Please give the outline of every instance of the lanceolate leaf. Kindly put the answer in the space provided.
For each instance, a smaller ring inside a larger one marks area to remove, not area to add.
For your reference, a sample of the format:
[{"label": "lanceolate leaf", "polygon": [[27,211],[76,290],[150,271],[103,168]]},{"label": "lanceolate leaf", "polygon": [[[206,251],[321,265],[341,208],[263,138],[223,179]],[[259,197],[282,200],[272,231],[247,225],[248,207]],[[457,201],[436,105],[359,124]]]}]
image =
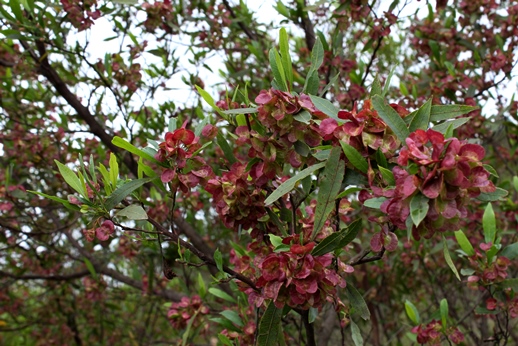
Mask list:
[{"label": "lanceolate leaf", "polygon": [[434,105],[431,107],[430,120],[431,122],[446,120],[455,118],[473,111],[479,109],[479,107],[470,106],[462,105]]},{"label": "lanceolate leaf", "polygon": [[155,178],[147,177],[149,178],[138,179],[130,181],[119,187],[107,198],[104,205],[107,210],[111,210],[125,198],[135,190]]},{"label": "lanceolate leaf", "polygon": [[451,121],[447,121],[432,127],[433,130],[446,134],[447,130],[451,127],[452,130],[457,128],[468,122],[471,118],[460,118]]},{"label": "lanceolate leaf", "polygon": [[288,91],[285,77],[284,72],[279,54],[278,53],[274,48],[271,48],[269,52],[269,56],[270,66],[271,67],[275,82],[281,91]]},{"label": "lanceolate leaf", "polygon": [[76,205],[72,204],[67,200],[65,200],[55,196],[53,196],[36,191],[28,190],[29,194],[30,193],[36,194],[45,198],[47,198],[59,203],[63,204],[66,208],[71,210],[76,211],[80,210],[80,208]]},{"label": "lanceolate leaf", "polygon": [[321,111],[331,118],[335,119],[339,124],[344,123],[343,119],[338,118],[338,108],[337,108],[328,100],[317,96],[311,95],[310,94],[310,98],[317,109]]},{"label": "lanceolate leaf", "polygon": [[428,204],[429,199],[420,193],[417,193],[412,199],[410,203],[410,214],[413,222],[416,227],[419,226],[420,222],[425,218],[428,212],[429,208],[429,202]]},{"label": "lanceolate leaf", "polygon": [[362,346],[364,345],[362,336],[359,328],[353,320],[354,319],[350,319],[351,332],[351,336],[355,346]]},{"label": "lanceolate leaf", "polygon": [[482,221],[483,223],[483,229],[485,241],[487,243],[494,243],[496,232],[496,221],[495,214],[492,207],[491,203],[488,203],[486,207],[484,212]]},{"label": "lanceolate leaf", "polygon": [[374,108],[378,113],[379,117],[389,126],[402,143],[404,143],[409,134],[409,131],[406,124],[399,114],[391,107],[385,103],[384,99],[380,95],[375,95],[372,100],[372,104]]},{"label": "lanceolate leaf", "polygon": [[345,154],[347,158],[352,165],[359,170],[364,173],[367,173],[369,166],[367,160],[352,146],[342,141],[340,141],[340,143]]},{"label": "lanceolate leaf", "polygon": [[296,175],[289,179],[283,183],[274,191],[272,193],[265,201],[265,206],[271,205],[273,203],[278,199],[293,189],[299,181],[312,174],[317,170],[325,166],[326,162],[323,162],[309,167],[301,171]]},{"label": "lanceolate leaf", "polygon": [[446,328],[447,326],[448,308],[448,303],[446,299],[442,299],[440,303],[440,308],[441,320],[443,328]]},{"label": "lanceolate leaf", "polygon": [[330,235],[323,240],[313,249],[312,254],[314,256],[321,256],[325,254],[344,247],[355,239],[357,235],[360,228],[361,222],[360,218],[349,225],[349,227],[339,232],[334,233]]},{"label": "lanceolate leaf", "polygon": [[81,182],[80,180],[74,172],[68,167],[60,163],[59,161],[55,160],[55,162],[58,167],[59,171],[66,183],[85,198],[88,199],[88,195],[84,186]]},{"label": "lanceolate leaf", "polygon": [[518,242],[516,242],[505,247],[500,254],[500,255],[509,259],[512,260],[518,257]]},{"label": "lanceolate leaf", "polygon": [[228,110],[226,110],[220,111],[225,114],[230,115],[247,114],[256,113],[258,112],[258,108],[254,107],[255,108],[239,108]]},{"label": "lanceolate leaf", "polygon": [[314,226],[311,239],[314,239],[317,234],[323,227],[327,218],[335,206],[335,199],[340,190],[341,184],[344,177],[345,167],[345,162],[340,159],[341,151],[339,147],[333,147],[329,157],[325,164],[324,170],[320,180],[321,182],[317,197],[317,205],[315,209]]},{"label": "lanceolate leaf", "polygon": [[496,201],[503,197],[507,196],[508,192],[504,189],[500,188],[497,187],[495,191],[490,193],[486,193],[482,192],[477,198],[481,201],[487,202]]},{"label": "lanceolate leaf", "polygon": [[148,217],[146,212],[141,205],[133,204],[128,206],[116,213],[117,216],[120,216],[128,218],[130,220],[146,220]]},{"label": "lanceolate leaf", "polygon": [[469,256],[473,256],[475,253],[474,249],[462,230],[460,230],[454,232],[457,241],[462,250]]},{"label": "lanceolate leaf", "polygon": [[134,146],[130,143],[123,139],[117,136],[115,136],[112,141],[113,144],[117,146],[138,156],[153,162],[160,165],[164,165],[163,164],[154,158],[154,157],[140,149]]},{"label": "lanceolate leaf", "polygon": [[443,237],[443,249],[444,257],[448,265],[455,275],[459,281],[461,280],[458,272],[451,258],[448,247],[447,242],[444,236]]},{"label": "lanceolate leaf", "polygon": [[416,114],[413,118],[409,126],[409,131],[412,132],[416,131],[418,129],[426,130],[428,127],[430,121],[431,107],[432,100],[431,98],[421,106],[418,110]]},{"label": "lanceolate leaf", "polygon": [[350,303],[354,310],[353,314],[354,313],[358,313],[364,320],[370,319],[370,312],[365,301],[362,296],[353,285],[349,282],[347,282],[346,291],[347,296]]},{"label": "lanceolate leaf", "polygon": [[277,345],[279,335],[282,331],[281,323],[282,313],[282,309],[278,309],[272,301],[267,308],[260,321],[258,330],[257,345],[260,346],[272,346]]},{"label": "lanceolate leaf", "polygon": [[417,309],[414,304],[407,300],[406,300],[404,304],[405,306],[405,310],[407,314],[407,315],[414,325],[416,325],[420,324],[420,318],[419,313]]},{"label": "lanceolate leaf", "polygon": [[292,64],[290,55],[289,51],[288,36],[285,28],[281,28],[280,30],[279,45],[281,57],[282,62],[287,82],[290,89],[293,82],[293,75]]},{"label": "lanceolate leaf", "polygon": [[226,159],[228,160],[231,165],[235,163],[237,161],[235,157],[232,149],[225,138],[221,133],[222,132],[218,132],[216,139],[218,146],[220,147],[224,154]]},{"label": "lanceolate leaf", "polygon": [[370,96],[371,98],[375,95],[381,95],[382,93],[382,89],[380,81],[378,76],[376,76],[371,86]]}]

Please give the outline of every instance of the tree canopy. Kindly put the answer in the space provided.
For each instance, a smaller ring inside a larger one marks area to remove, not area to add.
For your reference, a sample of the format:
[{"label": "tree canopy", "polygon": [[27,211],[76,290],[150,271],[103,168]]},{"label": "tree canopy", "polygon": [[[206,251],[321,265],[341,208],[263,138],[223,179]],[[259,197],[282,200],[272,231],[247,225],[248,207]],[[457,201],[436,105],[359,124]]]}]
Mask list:
[{"label": "tree canopy", "polygon": [[34,0],[0,0],[0,343],[8,345],[314,345],[511,344],[518,341],[518,212],[518,101],[514,100],[517,78],[518,3],[504,0],[400,1],[353,0],[331,1],[282,0],[261,6],[275,16],[259,15],[246,1]]}]

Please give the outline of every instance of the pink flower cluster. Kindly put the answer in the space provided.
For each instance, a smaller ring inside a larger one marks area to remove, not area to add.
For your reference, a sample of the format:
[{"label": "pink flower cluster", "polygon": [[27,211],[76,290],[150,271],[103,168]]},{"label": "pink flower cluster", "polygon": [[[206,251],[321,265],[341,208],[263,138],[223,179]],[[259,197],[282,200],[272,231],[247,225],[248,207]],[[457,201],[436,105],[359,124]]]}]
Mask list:
[{"label": "pink flower cluster", "polygon": [[167,314],[167,316],[171,324],[175,329],[180,330],[186,328],[191,318],[196,314],[196,317],[192,324],[193,329],[200,326],[203,320],[203,315],[209,314],[209,308],[203,304],[201,299],[198,295],[194,295],[190,298],[188,297],[184,297],[178,302],[173,302]]},{"label": "pink flower cluster", "polygon": [[[206,183],[213,174],[212,169],[207,164],[205,160],[198,156],[192,156],[200,147],[198,143],[199,139],[192,131],[182,127],[172,132],[167,132],[165,136],[165,141],[159,144],[159,149],[155,157],[159,161],[167,163],[170,167],[164,170],[161,176],[162,183],[169,183],[174,188],[179,188],[185,193],[195,186]],[[187,169],[186,165],[188,159],[191,163]]]},{"label": "pink flower cluster", "polygon": [[445,139],[443,134],[430,129],[428,131],[418,130],[411,134],[406,140],[406,146],[401,150],[398,161],[399,166],[394,167],[393,172],[396,182],[396,188],[384,191],[377,191],[378,194],[388,198],[381,206],[381,210],[386,213],[391,222],[400,229],[407,229],[406,221],[410,213],[410,203],[413,197],[419,193],[428,199],[429,208],[425,218],[418,227],[414,226],[412,232],[417,241],[422,236],[429,238],[437,231],[456,230],[459,226],[459,220],[467,216],[467,206],[471,198],[475,198],[482,192],[492,192],[496,188],[489,179],[489,173],[483,166],[481,161],[485,153],[484,149],[479,145],[462,142],[455,138]]},{"label": "pink flower cluster", "polygon": [[110,220],[105,220],[101,225],[101,226],[95,229],[93,229],[83,230],[83,233],[88,241],[92,241],[96,238],[100,241],[105,241],[109,239],[111,235],[115,232],[114,223]]},{"label": "pink flower cluster", "polygon": [[[438,345],[437,346],[441,345],[441,338],[443,334],[443,328],[441,322],[433,320],[425,326],[421,324],[417,326],[412,329],[412,333],[417,334],[417,342],[420,344],[426,344],[432,346]],[[445,333],[448,338],[455,344],[459,344],[464,341],[464,336],[457,327],[451,327]]]},{"label": "pink flower cluster", "polygon": [[97,6],[97,0],[60,0],[64,10],[67,14],[69,19],[73,26],[82,31],[88,28],[93,24],[93,20],[97,19],[101,17],[101,13],[99,9],[93,10],[93,7]]},{"label": "pink flower cluster", "polygon": [[[250,292],[249,303],[259,306],[267,299],[271,299],[278,308],[282,308],[285,304],[289,306],[305,309],[312,307],[320,308],[327,301],[334,302],[337,286],[344,288],[346,284],[345,280],[340,276],[334,268],[330,268],[333,258],[331,253],[320,256],[313,256],[311,252],[315,246],[315,242],[310,242],[304,245],[298,244],[299,236],[291,236],[283,239],[283,244],[290,245],[288,251],[271,253],[261,259],[258,265],[261,275],[255,284],[262,289],[261,293]],[[344,272],[350,272],[354,269],[339,261],[339,268]]]}]

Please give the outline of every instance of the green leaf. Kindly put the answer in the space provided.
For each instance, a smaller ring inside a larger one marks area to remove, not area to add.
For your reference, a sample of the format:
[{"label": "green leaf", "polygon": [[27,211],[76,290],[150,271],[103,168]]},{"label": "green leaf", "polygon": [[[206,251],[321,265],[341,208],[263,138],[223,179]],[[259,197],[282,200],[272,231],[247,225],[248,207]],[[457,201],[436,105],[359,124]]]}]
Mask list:
[{"label": "green leaf", "polygon": [[316,108],[331,118],[335,119],[339,124],[344,123],[343,119],[338,118],[338,115],[339,109],[332,104],[329,100],[317,96],[311,95],[309,95],[311,100]]},{"label": "green leaf", "polygon": [[110,169],[110,181],[114,189],[117,185],[117,181],[119,176],[119,168],[116,156],[112,153],[110,153],[109,165]]},{"label": "green leaf", "polygon": [[154,179],[149,177],[148,178],[136,179],[125,183],[114,191],[105,201],[104,205],[107,210],[111,210],[125,198],[135,190],[138,188]]},{"label": "green leaf", "polygon": [[138,0],[110,0],[116,3],[117,3],[125,5],[134,5],[138,4]]},{"label": "green leaf", "polygon": [[310,124],[310,121],[312,117],[310,113],[306,110],[303,110],[293,116],[293,119],[306,124]]},{"label": "green leaf", "polygon": [[378,168],[382,176],[386,183],[390,186],[395,186],[395,178],[392,172],[392,171],[381,166],[378,166]]},{"label": "green leaf", "polygon": [[282,315],[282,309],[278,309],[272,301],[268,306],[259,323],[257,338],[257,346],[272,346],[277,345],[278,339],[282,331],[281,321]]},{"label": "green leaf", "polygon": [[201,272],[198,272],[198,279],[197,277],[198,285],[198,293],[201,298],[204,299],[207,293],[207,289],[202,275]]},{"label": "green leaf", "polygon": [[92,276],[96,281],[97,279],[97,273],[91,261],[85,257],[83,260],[85,264],[85,265]]},{"label": "green leaf", "polygon": [[375,95],[372,100],[372,104],[374,108],[378,113],[379,117],[385,122],[399,139],[403,144],[410,133],[404,121],[401,117],[392,107],[385,103],[382,97],[378,95]]},{"label": "green leaf", "polygon": [[518,293],[518,278],[510,278],[503,280],[501,284],[503,288],[510,288],[516,293]]},{"label": "green leaf", "polygon": [[283,67],[288,85],[288,89],[290,89],[293,82],[293,72],[292,63],[290,55],[289,50],[288,36],[285,28],[281,28],[280,31],[279,42],[279,46],[281,57]]},{"label": "green leaf", "polygon": [[451,126],[452,130],[457,128],[463,125],[468,122],[471,118],[460,118],[451,121],[447,121],[432,127],[433,130],[441,133],[446,134],[446,133]]},{"label": "green leaf", "polygon": [[390,87],[391,81],[392,78],[395,70],[394,66],[390,71],[385,82],[381,96],[384,97],[387,95]]},{"label": "green leaf", "polygon": [[98,167],[98,170],[101,174],[103,179],[103,183],[104,189],[107,195],[111,194],[113,190],[116,187],[112,187],[110,183],[110,176],[105,166],[101,163],[100,163]]},{"label": "green leaf", "polygon": [[250,114],[259,112],[257,107],[253,107],[255,108],[239,108],[228,110],[222,110],[222,113],[229,115],[249,114]]},{"label": "green leaf", "polygon": [[362,296],[350,282],[348,282],[346,287],[346,291],[347,297],[353,308],[354,309],[353,314],[358,313],[360,317],[366,320],[370,319],[370,312],[365,301]]},{"label": "green leaf", "polygon": [[219,249],[216,249],[213,256],[215,262],[217,267],[220,272],[223,272],[223,262],[222,255]]},{"label": "green leaf", "polygon": [[216,288],[213,287],[208,289],[208,292],[217,297],[229,302],[234,303],[237,301],[231,296],[225,292],[217,288]]},{"label": "green leaf", "polygon": [[492,207],[491,203],[488,203],[485,209],[482,220],[483,226],[483,231],[484,235],[485,243],[492,243],[494,244],[496,233],[496,221],[495,214]]},{"label": "green leaf", "polygon": [[350,163],[356,168],[362,172],[366,174],[368,171],[369,166],[367,160],[352,146],[342,141],[340,141],[340,143],[345,154]]},{"label": "green leaf", "polygon": [[427,130],[430,122],[431,107],[432,103],[432,99],[431,98],[427,101],[418,109],[409,126],[409,131],[412,132],[416,131],[418,129]]},{"label": "green leaf", "polygon": [[459,281],[461,281],[460,276],[451,258],[448,247],[447,242],[445,237],[443,235],[443,252],[446,262]]},{"label": "green leaf", "polygon": [[483,192],[476,198],[479,200],[485,202],[489,202],[496,201],[508,195],[508,193],[506,190],[497,187],[495,191],[490,193],[487,193]]},{"label": "green leaf", "polygon": [[218,334],[218,338],[221,343],[226,346],[233,346],[233,345],[230,339],[226,336],[222,334]]},{"label": "green leaf", "polygon": [[410,202],[410,214],[413,222],[416,227],[423,221],[427,214],[429,209],[429,199],[421,193],[417,193],[417,194],[413,196]]},{"label": "green leaf", "polygon": [[500,255],[501,256],[505,257],[511,260],[516,259],[514,258],[518,257],[518,242],[516,242],[505,247],[502,251]]},{"label": "green leaf", "polygon": [[316,94],[318,92],[320,81],[318,74],[318,68],[322,65],[323,61],[324,53],[323,46],[319,36],[317,37],[311,53],[311,65],[305,81],[303,92],[312,95]]},{"label": "green leaf", "polygon": [[220,313],[220,314],[232,322],[236,325],[243,328],[244,324],[238,313],[234,311],[230,310],[225,310],[221,312]]},{"label": "green leaf", "polygon": [[77,192],[86,199],[88,199],[89,198],[86,190],[80,180],[74,172],[68,167],[62,164],[58,161],[54,160],[56,164],[58,167],[60,173],[68,185],[70,186]]},{"label": "green leaf", "polygon": [[351,332],[351,336],[355,346],[362,346],[364,345],[363,338],[360,331],[359,327],[357,325],[353,320],[354,319],[350,319]]},{"label": "green leaf", "polygon": [[[513,185],[516,191],[518,192],[518,176],[514,176],[513,179]],[[487,171],[487,168],[486,169]]]},{"label": "green leaf", "polygon": [[218,146],[220,147],[224,154],[226,159],[228,160],[231,165],[237,162],[232,149],[225,138],[222,134],[221,132],[218,132],[216,139]]},{"label": "green leaf", "polygon": [[321,181],[318,192],[317,199],[317,203],[314,216],[314,227],[312,233],[311,239],[315,238],[317,234],[323,227],[329,215],[335,207],[335,199],[340,190],[344,176],[345,168],[345,162],[340,159],[341,149],[334,146],[327,161],[320,180]]},{"label": "green leaf", "polygon": [[70,210],[76,211],[80,210],[80,207],[76,205],[72,204],[67,200],[65,200],[55,196],[53,196],[36,191],[30,190],[27,191],[30,193],[32,193],[40,196],[54,201],[60,203]]},{"label": "green leaf", "polygon": [[445,120],[452,119],[457,117],[471,112],[480,108],[475,106],[457,105],[431,105],[430,121],[433,122]]},{"label": "green leaf", "polygon": [[163,163],[162,163],[157,160],[151,155],[140,149],[139,149],[127,141],[117,136],[115,136],[112,141],[114,145],[145,159],[152,162],[157,164],[163,166]]},{"label": "green leaf", "polygon": [[370,96],[371,98],[375,95],[381,95],[382,93],[382,89],[381,84],[379,78],[379,76],[376,76],[371,86]]},{"label": "green leaf", "polygon": [[225,113],[223,113],[221,109],[216,105],[214,100],[211,95],[202,88],[197,85],[195,85],[196,88],[198,92],[203,99],[209,106],[226,120],[228,120],[228,118]]},{"label": "green leaf", "polygon": [[446,329],[447,325],[448,309],[448,303],[446,299],[442,299],[440,303],[440,308],[441,320],[443,328]]},{"label": "green leaf", "polygon": [[265,206],[269,206],[281,197],[292,190],[296,186],[299,181],[312,174],[317,170],[325,166],[325,161],[320,163],[316,164],[305,169],[300,172],[283,183],[275,190],[272,193],[265,201]]},{"label": "green leaf", "polygon": [[272,47],[269,52],[269,57],[270,65],[274,78],[274,80],[279,88],[279,90],[287,92],[288,90],[286,79],[280,56],[278,52]]},{"label": "green leaf", "polygon": [[377,198],[373,198],[365,200],[363,205],[366,207],[372,208],[375,209],[380,209],[380,207],[387,198],[385,197],[375,197]]},{"label": "green leaf", "polygon": [[338,232],[333,233],[321,241],[312,251],[312,256],[321,256],[327,253],[340,249],[344,247],[355,239],[360,229],[361,219],[357,219],[352,223],[345,229]]},{"label": "green leaf", "polygon": [[148,218],[147,214],[143,207],[140,205],[136,204],[132,204],[117,212],[116,215],[120,217],[125,217],[129,219],[130,220],[147,220]]},{"label": "green leaf", "polygon": [[308,319],[309,323],[313,323],[318,315],[318,308],[310,307],[308,314]]},{"label": "green leaf", "polygon": [[475,253],[474,249],[462,230],[460,230],[454,232],[457,241],[462,250],[469,256],[473,256]]},{"label": "green leaf", "polygon": [[417,309],[414,304],[409,301],[410,300],[405,300],[404,306],[405,304],[405,310],[407,315],[414,325],[419,325],[420,323],[420,318],[419,313]]}]

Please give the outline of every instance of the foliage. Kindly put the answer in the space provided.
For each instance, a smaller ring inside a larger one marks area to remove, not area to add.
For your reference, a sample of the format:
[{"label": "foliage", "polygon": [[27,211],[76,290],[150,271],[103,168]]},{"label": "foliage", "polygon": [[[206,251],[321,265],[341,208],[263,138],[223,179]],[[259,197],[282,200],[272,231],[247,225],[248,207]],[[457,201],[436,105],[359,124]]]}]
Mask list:
[{"label": "foliage", "polygon": [[[277,2],[273,8],[283,19],[266,23],[242,1],[180,1],[0,0],[0,132],[2,155],[0,169],[0,342],[11,345],[69,344],[219,344],[223,345],[350,344],[507,344],[518,341],[517,227],[518,165],[518,104],[506,88],[514,79],[518,31],[518,4],[504,1],[441,1],[412,4],[397,1]],[[114,31],[98,38],[100,26]],[[101,41],[110,45],[99,56]]]}]

